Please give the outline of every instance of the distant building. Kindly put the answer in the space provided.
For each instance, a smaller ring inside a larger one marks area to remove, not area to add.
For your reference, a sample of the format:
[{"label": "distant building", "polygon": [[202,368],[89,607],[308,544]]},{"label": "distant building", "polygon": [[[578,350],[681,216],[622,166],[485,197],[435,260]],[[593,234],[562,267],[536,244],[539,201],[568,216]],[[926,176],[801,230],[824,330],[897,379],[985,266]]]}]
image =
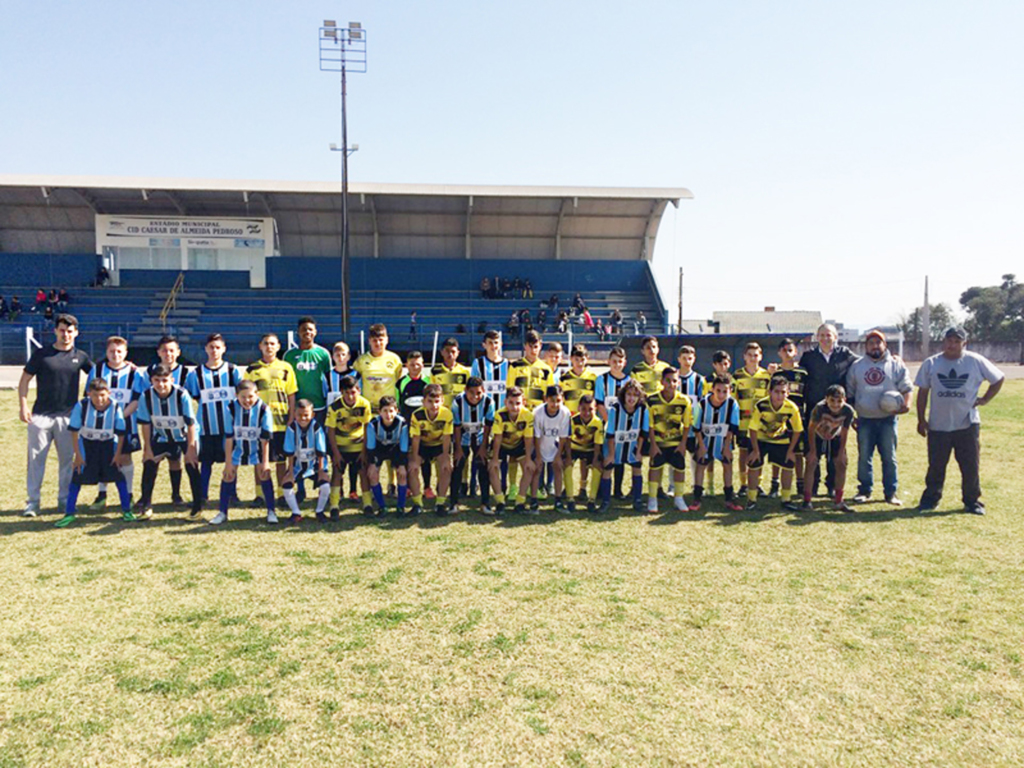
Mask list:
[{"label": "distant building", "polygon": [[852,343],[858,341],[861,337],[860,333],[858,329],[846,327],[843,323],[829,319],[824,322],[834,325],[837,330],[838,342],[846,344]]},{"label": "distant building", "polygon": [[785,334],[800,338],[814,335],[822,322],[821,311],[777,311],[772,307],[767,307],[762,311],[730,311],[714,312],[712,322],[718,325],[718,334]]}]

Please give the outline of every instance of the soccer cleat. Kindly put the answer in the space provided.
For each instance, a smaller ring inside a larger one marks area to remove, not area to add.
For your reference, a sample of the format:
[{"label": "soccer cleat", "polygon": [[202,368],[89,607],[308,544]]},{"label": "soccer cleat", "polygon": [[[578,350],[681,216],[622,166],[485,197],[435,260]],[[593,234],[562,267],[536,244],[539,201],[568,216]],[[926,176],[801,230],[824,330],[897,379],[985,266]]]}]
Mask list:
[{"label": "soccer cleat", "polygon": [[260,509],[265,508],[265,500],[261,497],[256,497],[249,503],[249,507],[253,509]]},{"label": "soccer cleat", "polygon": [[759,508],[756,500],[750,500],[743,509],[746,511],[755,511]]},{"label": "soccer cleat", "polygon": [[510,484],[506,495],[510,499],[515,499],[518,495],[518,484]]},{"label": "soccer cleat", "polygon": [[420,505],[414,504],[411,508],[409,512],[410,516],[417,516],[422,515],[423,509]]},{"label": "soccer cleat", "polygon": [[[676,496],[674,500],[674,508],[678,511],[684,511],[689,509],[689,508],[683,496]],[[698,507],[699,509],[699,502]]]},{"label": "soccer cleat", "polygon": [[740,488],[736,491],[736,495],[741,498],[745,498],[747,493],[747,487],[745,484],[740,486]]},{"label": "soccer cleat", "polygon": [[885,497],[885,502],[893,506],[902,506],[903,503],[901,499],[894,495]]},{"label": "soccer cleat", "polygon": [[801,505],[800,509],[805,512],[809,512],[814,511],[814,504],[810,501],[804,501]]},{"label": "soccer cleat", "polygon": [[576,502],[584,504],[588,502],[587,492],[581,489],[577,494],[575,498]]},{"label": "soccer cleat", "polygon": [[545,486],[541,485],[538,489],[536,498],[541,499],[547,499],[548,495],[548,492]]},{"label": "soccer cleat", "polygon": [[574,514],[576,511],[576,502],[573,500],[569,500],[566,505],[566,510],[565,510],[567,514]]},{"label": "soccer cleat", "polygon": [[862,504],[866,503],[870,501],[870,494],[859,493],[854,496],[852,501],[856,504]]},{"label": "soccer cleat", "polygon": [[506,507],[504,503],[500,503],[495,506],[494,511],[495,516],[503,516],[506,512]]},{"label": "soccer cleat", "polygon": [[851,512],[855,511],[844,501],[839,502],[835,502],[833,505],[833,509],[837,511],[846,512]]},{"label": "soccer cleat", "polygon": [[439,517],[446,517],[449,513],[449,509],[447,505],[439,502],[436,506],[434,510],[434,514]]},{"label": "soccer cleat", "polygon": [[648,510],[648,506],[644,502],[643,498],[639,498],[632,502],[632,507],[635,512],[642,513]]},{"label": "soccer cleat", "polygon": [[25,508],[22,514],[23,517],[33,518],[38,516],[39,512],[39,507],[38,502],[31,502],[31,501],[27,503]]},{"label": "soccer cleat", "polygon": [[933,502],[927,502],[923,500],[918,504],[918,510],[922,512],[926,512],[933,511],[937,508],[937,503]]},{"label": "soccer cleat", "polygon": [[202,512],[202,505],[195,505],[190,511],[189,517],[193,520],[199,518]]},{"label": "soccer cleat", "polygon": [[218,526],[224,524],[228,519],[228,515],[225,511],[220,511],[216,516],[209,521],[210,525]]},{"label": "soccer cleat", "polygon": [[127,522],[133,522],[139,520],[134,513],[129,510],[123,512],[121,518],[122,516],[122,521]]},{"label": "soccer cleat", "polygon": [[136,512],[137,515],[140,519],[149,520],[153,517],[153,509],[151,505],[146,505]]},{"label": "soccer cleat", "polygon": [[348,500],[353,501],[359,501],[360,497],[358,493],[355,491],[351,491],[349,495],[348,496]]},{"label": "soccer cleat", "polygon": [[657,494],[658,500],[667,500],[671,498],[670,494],[666,492],[663,488],[659,488]]},{"label": "soccer cleat", "polygon": [[100,511],[105,508],[107,500],[107,493],[104,491],[100,491],[92,503],[87,506],[90,511]]},{"label": "soccer cleat", "polygon": [[68,526],[75,521],[75,515],[65,515],[59,519],[55,523],[55,527],[63,528]]},{"label": "soccer cleat", "polygon": [[368,505],[363,508],[362,512],[363,516],[369,518],[373,518],[377,517],[377,514],[373,507]]},{"label": "soccer cleat", "polygon": [[525,514],[527,509],[525,504],[521,503],[517,503],[514,507],[513,512],[516,514]]},{"label": "soccer cleat", "polygon": [[699,500],[695,500],[687,506],[687,510],[691,512],[696,512],[700,511],[701,507],[701,503]]},{"label": "soccer cleat", "polygon": [[597,511],[597,506],[595,502],[589,501],[586,506],[586,510],[588,514],[595,514]]},{"label": "soccer cleat", "polygon": [[436,493],[429,487],[424,490],[423,495],[425,499],[431,500],[436,498]]},{"label": "soccer cleat", "polygon": [[779,481],[773,480],[770,485],[768,496],[772,498],[779,498],[780,494],[780,485]]},{"label": "soccer cleat", "polygon": [[323,524],[327,522],[327,516],[322,512],[316,512],[316,519],[319,524]]},{"label": "soccer cleat", "polygon": [[267,523],[271,525],[276,525],[278,522],[278,518],[276,512],[272,511],[268,511],[267,518]]},{"label": "soccer cleat", "polygon": [[534,496],[529,502],[528,509],[530,513],[538,513],[540,506],[540,500]]},{"label": "soccer cleat", "polygon": [[602,500],[602,501],[597,509],[597,514],[603,514],[609,512],[611,507],[611,500],[606,498]]},{"label": "soccer cleat", "polygon": [[800,511],[800,505],[793,501],[789,500],[782,503],[782,508],[786,510],[795,512]]},{"label": "soccer cleat", "polygon": [[480,510],[481,514],[488,516],[495,516],[495,511],[490,507],[486,505],[481,505]]},{"label": "soccer cleat", "polygon": [[289,523],[292,525],[297,525],[301,522],[302,518],[302,514],[293,514],[289,517]]},{"label": "soccer cleat", "polygon": [[731,499],[724,502],[725,507],[731,511],[740,511],[744,510],[744,505],[735,499]]},{"label": "soccer cleat", "polygon": [[190,505],[180,496],[172,498],[172,506],[176,509],[181,509],[186,508]]},{"label": "soccer cleat", "polygon": [[408,513],[404,507],[396,507],[395,513],[397,517],[402,518],[406,517]]},{"label": "soccer cleat", "polygon": [[339,508],[335,507],[330,510],[330,520],[333,522],[337,522],[340,517],[340,512]]},{"label": "soccer cleat", "polygon": [[567,512],[565,503],[560,498],[556,498],[553,504],[553,510],[556,512],[563,513]]},{"label": "soccer cleat", "polygon": [[986,509],[983,503],[979,502],[975,502],[974,504],[968,505],[965,506],[965,511],[971,514],[978,515],[986,515]]}]

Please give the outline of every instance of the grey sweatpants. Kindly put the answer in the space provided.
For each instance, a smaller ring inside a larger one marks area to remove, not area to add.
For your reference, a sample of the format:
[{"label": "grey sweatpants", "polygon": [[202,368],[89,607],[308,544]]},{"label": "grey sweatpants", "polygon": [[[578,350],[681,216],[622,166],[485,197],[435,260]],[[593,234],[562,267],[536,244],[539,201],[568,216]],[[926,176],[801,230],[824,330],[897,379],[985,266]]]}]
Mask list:
[{"label": "grey sweatpants", "polygon": [[67,498],[73,469],[74,446],[69,428],[70,415],[47,415],[33,414],[31,421],[28,425],[27,447],[28,457],[26,478],[28,499],[30,503],[39,504],[48,454],[51,444],[55,444],[59,461],[59,480],[58,503],[63,506]]}]

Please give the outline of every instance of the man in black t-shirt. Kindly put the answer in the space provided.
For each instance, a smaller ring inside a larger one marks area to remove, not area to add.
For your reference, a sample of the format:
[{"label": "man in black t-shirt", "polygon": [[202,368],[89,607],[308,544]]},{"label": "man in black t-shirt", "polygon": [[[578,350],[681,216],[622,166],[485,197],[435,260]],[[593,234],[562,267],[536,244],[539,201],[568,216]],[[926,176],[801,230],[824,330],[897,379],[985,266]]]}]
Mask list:
[{"label": "man in black t-shirt", "polygon": [[[36,349],[25,366],[18,388],[21,420],[28,425],[27,503],[23,515],[34,518],[40,512],[40,498],[48,452],[51,444],[55,444],[59,461],[59,487],[58,498],[59,510],[63,511],[69,488],[73,468],[74,446],[69,426],[70,412],[79,398],[81,373],[88,373],[92,367],[92,362],[87,354],[73,345],[78,333],[78,321],[73,315],[61,314],[56,318],[55,329],[56,340],[54,344]],[[36,378],[37,398],[30,411],[28,403],[29,383]]]}]

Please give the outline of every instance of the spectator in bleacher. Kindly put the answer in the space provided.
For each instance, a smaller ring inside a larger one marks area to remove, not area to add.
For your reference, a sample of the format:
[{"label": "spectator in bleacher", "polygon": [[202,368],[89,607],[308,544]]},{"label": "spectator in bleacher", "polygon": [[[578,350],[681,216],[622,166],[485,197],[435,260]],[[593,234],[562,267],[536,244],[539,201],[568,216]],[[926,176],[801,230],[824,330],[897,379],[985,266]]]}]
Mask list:
[{"label": "spectator in bleacher", "polygon": [[606,328],[602,321],[598,320],[594,325],[594,329],[600,341],[604,341],[607,336]]},{"label": "spectator in bleacher", "polygon": [[482,298],[492,298],[491,285],[489,278],[485,276],[481,280],[479,287]]},{"label": "spectator in bleacher", "polygon": [[548,307],[554,311],[558,310],[560,299],[557,293],[555,293],[548,299]]},{"label": "spectator in bleacher", "polygon": [[623,317],[620,311],[617,309],[613,309],[609,317],[610,331],[612,335],[622,332]]},{"label": "spectator in bleacher", "polygon": [[6,299],[0,294],[0,319],[6,319],[9,311],[8,305]]},{"label": "spectator in bleacher", "polygon": [[58,301],[58,295],[56,289],[51,288],[47,296],[47,303],[52,307],[56,308]]},{"label": "spectator in bleacher", "polygon": [[595,324],[591,314],[585,306],[582,311],[582,318],[585,332],[593,332],[595,329]]},{"label": "spectator in bleacher", "polygon": [[69,292],[63,286],[58,293],[58,301],[57,306],[60,311],[64,311],[66,310],[70,300]]},{"label": "spectator in bleacher", "polygon": [[520,327],[520,317],[518,311],[513,311],[506,325],[506,327],[510,334],[515,335],[519,333]]},{"label": "spectator in bleacher", "polygon": [[545,309],[540,309],[537,315],[536,324],[538,331],[543,334],[546,330],[546,325],[547,315]]},{"label": "spectator in bleacher", "polygon": [[527,299],[532,299],[534,295],[532,284],[529,278],[525,278],[523,282],[522,293],[522,298]]},{"label": "spectator in bleacher", "polygon": [[413,341],[418,340],[417,325],[417,312],[413,310],[410,315],[409,338],[410,342]]},{"label": "spectator in bleacher", "polygon": [[523,284],[522,280],[519,276],[515,276],[512,281],[512,289],[517,297],[522,296]]},{"label": "spectator in bleacher", "polygon": [[568,324],[569,322],[567,313],[565,311],[561,311],[558,316],[558,320],[557,327],[560,334],[566,333],[568,329]]},{"label": "spectator in bleacher", "polygon": [[528,308],[520,311],[520,323],[525,333],[533,329],[533,322],[531,314]]},{"label": "spectator in bleacher", "polygon": [[36,293],[35,300],[35,305],[32,311],[40,311],[45,307],[47,300],[47,295],[45,289],[39,288]]},{"label": "spectator in bleacher", "polygon": [[[55,343],[36,349],[25,366],[18,387],[21,421],[28,425],[28,466],[26,478],[28,499],[23,516],[34,517],[40,513],[40,500],[48,453],[52,444],[56,445],[59,465],[58,506],[62,512],[68,495],[73,468],[74,446],[69,426],[71,410],[79,399],[80,373],[88,373],[92,368],[92,362],[87,354],[73,345],[78,333],[78,321],[74,316],[62,314],[56,320]],[[36,400],[30,410],[28,403],[29,384],[36,378]]]},{"label": "spectator in bleacher", "polygon": [[583,313],[587,308],[586,304],[579,292],[578,291],[575,295],[572,303],[572,307],[576,312]]},{"label": "spectator in bleacher", "polygon": [[637,310],[634,322],[634,335],[646,335],[647,319],[642,310]]},{"label": "spectator in bleacher", "polygon": [[107,284],[110,279],[110,274],[106,267],[102,265],[100,265],[97,272],[94,284],[97,287],[101,287]]},{"label": "spectator in bleacher", "polygon": [[48,302],[44,310],[44,323],[43,328],[48,329],[52,327],[54,316],[54,305],[49,303]]},{"label": "spectator in bleacher", "polygon": [[501,286],[500,293],[500,298],[508,298],[512,291],[512,281],[507,277],[505,278],[501,278],[500,285]]},{"label": "spectator in bleacher", "polygon": [[16,320],[22,311],[22,306],[19,297],[16,295],[12,297],[9,312],[9,319],[12,321]]}]

